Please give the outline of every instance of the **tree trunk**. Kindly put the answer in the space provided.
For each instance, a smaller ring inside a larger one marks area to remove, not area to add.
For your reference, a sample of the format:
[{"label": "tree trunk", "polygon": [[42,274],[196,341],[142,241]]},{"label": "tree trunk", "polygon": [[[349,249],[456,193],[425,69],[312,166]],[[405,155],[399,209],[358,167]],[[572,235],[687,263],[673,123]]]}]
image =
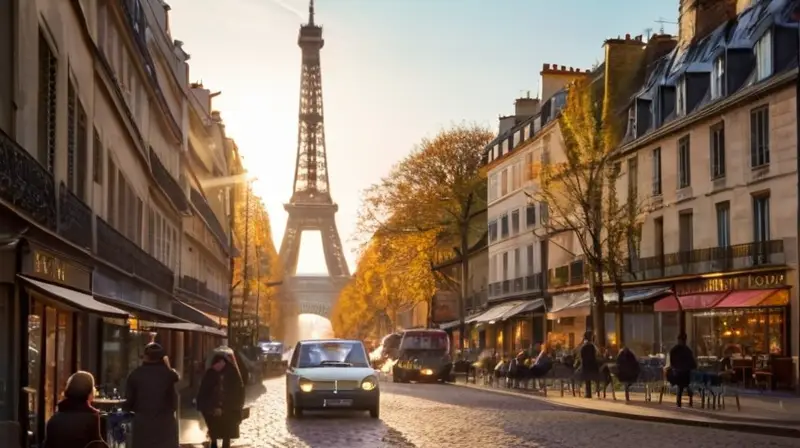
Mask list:
[{"label": "tree trunk", "polygon": [[624,289],[620,279],[615,279],[615,287],[618,298],[617,303],[615,327],[616,327],[616,341],[617,349],[620,349],[625,346],[624,308]]},{"label": "tree trunk", "polygon": [[459,321],[459,341],[460,349],[464,350],[465,332],[466,328],[465,321],[465,300],[469,293],[469,286],[468,282],[469,276],[469,242],[468,238],[469,230],[469,222],[462,223],[460,247],[461,253],[461,260],[460,291],[458,303]]},{"label": "tree trunk", "polygon": [[592,275],[593,283],[591,287],[594,305],[592,312],[593,322],[593,332],[595,336],[595,342],[598,347],[603,348],[606,346],[605,310],[603,293],[604,289],[602,275],[602,268],[598,270],[596,265]]}]

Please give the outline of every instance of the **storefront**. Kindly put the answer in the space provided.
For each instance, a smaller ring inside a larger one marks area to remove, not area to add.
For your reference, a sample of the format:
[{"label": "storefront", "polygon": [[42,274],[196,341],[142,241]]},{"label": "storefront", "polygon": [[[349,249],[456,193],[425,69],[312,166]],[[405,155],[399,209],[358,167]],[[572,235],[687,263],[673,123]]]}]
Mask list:
[{"label": "storefront", "polygon": [[[476,339],[476,346],[495,350],[501,354],[509,356],[523,350],[529,350],[534,343],[543,341],[544,334],[544,323],[545,319],[543,299],[533,299],[531,300],[518,300],[495,304],[482,313],[470,317],[465,321],[469,326],[472,338]],[[534,330],[539,329],[539,334]],[[483,342],[485,346],[479,346]]]},{"label": "storefront", "polygon": [[8,254],[3,254],[3,263],[8,262],[18,267],[12,288],[6,290],[14,295],[18,305],[17,320],[9,327],[15,330],[15,340],[19,341],[19,351],[11,390],[23,390],[24,396],[18,408],[17,417],[24,431],[29,431],[35,440],[40,440],[47,420],[52,416],[70,375],[77,370],[88,370],[97,375],[96,365],[90,361],[96,357],[95,348],[100,342],[97,334],[92,334],[89,325],[89,318],[104,319],[121,326],[127,325],[129,314],[121,309],[96,301],[92,296],[92,272],[90,267],[42,244],[28,240],[20,240],[15,243],[15,257],[8,258]]},{"label": "storefront", "polygon": [[[698,357],[709,357],[773,355],[779,357],[788,357],[790,352],[789,341],[789,315],[790,292],[784,271],[708,279],[675,285],[676,294],[665,298],[656,303],[655,310],[661,314],[662,321],[668,321],[678,326],[681,311],[685,316],[685,329],[691,346]],[[678,328],[668,334],[662,333],[663,340],[677,336]]]}]

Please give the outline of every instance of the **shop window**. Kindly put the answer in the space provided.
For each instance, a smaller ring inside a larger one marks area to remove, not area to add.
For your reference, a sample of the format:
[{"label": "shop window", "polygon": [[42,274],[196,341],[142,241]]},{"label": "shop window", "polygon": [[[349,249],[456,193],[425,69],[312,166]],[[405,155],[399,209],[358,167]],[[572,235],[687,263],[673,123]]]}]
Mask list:
[{"label": "shop window", "polygon": [[66,387],[67,380],[73,372],[73,335],[72,312],[59,311],[57,314],[56,343],[56,367],[57,371],[56,380],[56,401],[60,400]]},{"label": "shop window", "polygon": [[104,321],[102,324],[103,343],[102,347],[101,362],[100,380],[98,385],[102,393],[106,395],[113,395],[115,388],[119,394],[123,390],[126,378],[128,367],[128,358],[126,354],[127,338],[127,328],[112,324]]},{"label": "shop window", "polygon": [[784,319],[785,310],[781,308],[751,308],[753,309],[717,310],[695,313],[693,329],[694,336],[692,339],[696,355],[720,358],[726,356],[740,356],[745,357],[766,354],[784,355]]}]

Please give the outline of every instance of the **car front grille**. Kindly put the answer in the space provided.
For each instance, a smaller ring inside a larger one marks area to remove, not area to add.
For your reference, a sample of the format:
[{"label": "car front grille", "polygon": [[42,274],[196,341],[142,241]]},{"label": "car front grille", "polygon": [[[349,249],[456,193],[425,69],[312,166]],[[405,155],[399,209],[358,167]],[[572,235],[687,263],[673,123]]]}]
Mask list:
[{"label": "car front grille", "polygon": [[360,388],[360,382],[351,380],[342,380],[338,381],[314,381],[314,389],[322,391],[345,390],[354,390]]}]

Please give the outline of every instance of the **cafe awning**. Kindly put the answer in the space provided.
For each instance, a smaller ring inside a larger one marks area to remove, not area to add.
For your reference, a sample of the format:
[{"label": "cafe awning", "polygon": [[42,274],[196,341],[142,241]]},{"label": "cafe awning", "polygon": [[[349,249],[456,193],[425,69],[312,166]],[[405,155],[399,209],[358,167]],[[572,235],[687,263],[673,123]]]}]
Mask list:
[{"label": "cafe awning", "polygon": [[439,324],[439,328],[443,330],[447,330],[458,327],[460,325],[460,321],[458,320],[453,320],[455,321],[444,322],[446,323]]},{"label": "cafe awning", "polygon": [[223,337],[227,337],[227,333],[223,330],[213,327],[201,325],[189,322],[184,323],[153,323],[150,327],[160,329],[189,332],[197,332]]},{"label": "cafe awning", "polygon": [[153,320],[151,317],[167,322],[175,323],[187,321],[171,314],[154,308],[120,299],[103,296],[95,294],[94,297],[97,301],[126,310],[131,314],[142,320]]},{"label": "cafe awning", "polygon": [[789,302],[789,291],[786,289],[759,289],[757,290],[739,290],[733,291],[726,295],[721,301],[714,305],[714,308],[750,308],[770,306],[786,306]]},{"label": "cafe awning", "polygon": [[508,311],[524,302],[516,301],[499,304],[494,306],[483,313],[472,317],[467,320],[467,323],[493,323],[498,320],[502,320],[503,317]]},{"label": "cafe awning", "polygon": [[523,302],[507,311],[501,318],[501,320],[505,320],[521,314],[529,312],[534,311],[540,308],[544,308],[545,304],[544,299],[536,299]]},{"label": "cafe awning", "polygon": [[[677,312],[681,308],[685,311],[712,308],[727,296],[730,292],[715,292],[713,293],[704,293],[684,295],[679,296],[677,301],[675,295],[671,295],[663,298],[654,304],[654,311],[659,312]],[[681,307],[677,306],[679,300]]]},{"label": "cafe awning", "polygon": [[18,275],[25,285],[37,292],[63,304],[71,308],[105,317],[124,319],[128,319],[131,315],[129,313],[120,309],[95,300],[91,295],[81,292],[33,279],[23,275]]},{"label": "cafe awning", "polygon": [[173,313],[178,317],[182,319],[202,326],[217,327],[221,324],[218,322],[211,318],[204,312],[186,303],[178,300],[173,300]]}]

